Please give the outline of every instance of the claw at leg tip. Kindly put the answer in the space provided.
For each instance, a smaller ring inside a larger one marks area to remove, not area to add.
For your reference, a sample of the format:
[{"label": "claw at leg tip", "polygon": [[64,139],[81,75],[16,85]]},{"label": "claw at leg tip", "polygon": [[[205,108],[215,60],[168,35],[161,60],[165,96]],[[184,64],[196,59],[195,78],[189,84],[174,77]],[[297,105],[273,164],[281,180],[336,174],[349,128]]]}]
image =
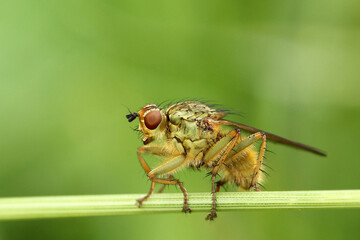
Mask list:
[{"label": "claw at leg tip", "polygon": [[217,216],[216,212],[213,212],[209,213],[205,219],[206,220],[208,220],[213,221]]},{"label": "claw at leg tip", "polygon": [[143,200],[142,202],[139,198],[139,200],[136,200],[136,204],[138,207],[139,208],[143,207],[142,206],[142,204]]},{"label": "claw at leg tip", "polygon": [[185,213],[191,213],[191,209],[186,205],[187,206],[184,206],[182,211]]}]

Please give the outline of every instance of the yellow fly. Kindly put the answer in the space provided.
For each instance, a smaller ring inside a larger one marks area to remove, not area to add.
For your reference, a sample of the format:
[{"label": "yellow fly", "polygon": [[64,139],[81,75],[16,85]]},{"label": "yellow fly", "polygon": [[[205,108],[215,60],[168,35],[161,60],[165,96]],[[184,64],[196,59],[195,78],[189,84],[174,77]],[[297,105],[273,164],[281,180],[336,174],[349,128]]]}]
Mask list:
[{"label": "yellow fly", "polygon": [[[189,167],[210,169],[212,180],[212,208],[205,220],[213,220],[216,216],[216,194],[222,185],[231,183],[245,190],[255,189],[253,190],[260,191],[257,185],[261,183],[263,177],[261,168],[266,147],[266,139],[272,140],[324,156],[323,152],[312,147],[286,139],[270,133],[245,125],[222,119],[226,116],[226,111],[213,109],[212,107],[196,101],[188,101],[180,102],[163,109],[153,104],[146,105],[137,113],[131,113],[126,116],[129,122],[139,117],[139,130],[142,134],[141,138],[144,144],[137,151],[140,162],[151,182],[151,188],[147,195],[137,201],[139,207],[153,193],[156,183],[178,185],[182,191],[184,196],[183,212],[191,212],[188,203],[188,194],[182,183],[178,180],[173,178],[173,174],[181,169]],[[160,157],[164,160],[152,170],[144,159],[142,153],[152,154]],[[257,141],[261,141],[260,150],[255,150],[254,145]],[[252,132],[250,136],[242,136],[241,130]],[[215,178],[220,171],[222,178],[219,182],[215,182]],[[223,126],[234,126],[229,129]]]}]

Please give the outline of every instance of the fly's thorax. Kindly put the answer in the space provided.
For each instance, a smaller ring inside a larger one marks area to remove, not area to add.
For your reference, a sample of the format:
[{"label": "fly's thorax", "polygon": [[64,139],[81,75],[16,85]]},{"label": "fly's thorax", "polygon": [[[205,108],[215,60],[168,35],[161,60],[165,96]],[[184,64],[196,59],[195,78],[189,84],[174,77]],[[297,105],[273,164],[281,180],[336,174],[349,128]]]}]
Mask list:
[{"label": "fly's thorax", "polygon": [[173,124],[177,124],[179,123],[181,119],[192,120],[200,120],[209,117],[213,119],[219,119],[223,118],[226,114],[226,110],[219,110],[213,109],[206,105],[200,102],[192,101],[188,101],[186,102],[181,102],[173,105],[167,108],[166,113],[170,120]]},{"label": "fly's thorax", "polygon": [[211,118],[212,114],[214,114],[214,110],[206,105],[199,102],[183,102],[172,105],[168,108],[165,113],[169,121],[168,125],[169,133],[169,137],[171,138],[175,137],[183,141],[186,139],[190,139],[191,141],[195,141],[201,139],[212,138],[216,137],[218,129],[214,131],[214,129],[208,124],[206,119]]},{"label": "fly's thorax", "polygon": [[198,167],[202,166],[202,160],[205,153],[217,140],[217,137],[219,133],[219,128],[215,127],[210,127],[206,121],[198,120],[192,120],[180,119],[177,125],[170,121],[168,121],[168,139],[174,139],[183,146],[186,154],[186,158],[189,162],[188,161],[189,166]]},{"label": "fly's thorax", "polygon": [[185,139],[183,142],[183,146],[186,152],[187,156],[187,158],[193,162],[195,161],[195,164],[192,165],[196,166],[198,162],[202,161],[203,156],[205,151],[209,148],[209,145],[206,139],[201,139],[196,141],[192,141],[188,139]]},{"label": "fly's thorax", "polygon": [[170,133],[170,137],[172,138],[176,137],[177,138],[181,141],[183,142],[185,139],[189,139],[193,141],[200,139],[200,134],[201,136],[200,130],[197,125],[197,121],[193,121],[181,120],[179,124],[177,125],[170,123],[169,125]]}]

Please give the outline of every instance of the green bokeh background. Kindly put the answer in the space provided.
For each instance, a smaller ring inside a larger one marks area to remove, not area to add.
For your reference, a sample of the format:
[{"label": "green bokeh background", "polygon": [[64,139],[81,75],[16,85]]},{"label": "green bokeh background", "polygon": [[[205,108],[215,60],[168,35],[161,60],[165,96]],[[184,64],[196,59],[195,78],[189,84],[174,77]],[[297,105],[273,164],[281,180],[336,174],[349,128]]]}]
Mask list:
[{"label": "green bokeh background", "polygon": [[[241,112],[242,116],[230,116],[229,119],[247,124],[324,149],[328,154],[327,158],[271,143],[267,146],[274,154],[268,152],[266,162],[273,168],[265,185],[268,191],[295,190],[360,189],[359,129],[360,117],[360,2],[355,0],[309,1],[165,1],[4,1],[0,2],[0,197],[100,194],[146,193],[150,185],[137,159],[136,150],[142,142],[129,127],[137,125],[125,120],[126,107],[136,110],[148,103],[187,98],[203,98]],[[0,239],[259,239],[360,239],[360,210],[317,210],[254,210],[219,213],[219,218],[213,222],[204,221],[205,213],[78,218],[26,221],[0,222]],[[203,172],[184,171],[178,175],[190,192],[210,191],[209,181]],[[171,186],[167,191],[176,192]]]}]

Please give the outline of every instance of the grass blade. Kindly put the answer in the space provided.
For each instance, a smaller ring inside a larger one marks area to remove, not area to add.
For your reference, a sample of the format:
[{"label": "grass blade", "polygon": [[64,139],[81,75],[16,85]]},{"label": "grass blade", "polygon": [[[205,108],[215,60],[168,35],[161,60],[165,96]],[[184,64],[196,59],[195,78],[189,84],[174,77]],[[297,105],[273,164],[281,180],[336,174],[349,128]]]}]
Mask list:
[{"label": "grass blade", "polygon": [[[181,212],[183,201],[183,194],[153,194],[149,200],[145,201],[142,208],[137,208],[134,201],[144,195],[142,194],[110,195],[76,196],[33,197],[7,198],[0,199],[0,220],[30,219],[72,217],[137,214]],[[217,193],[217,207],[218,211],[229,211],[245,209],[273,209],[296,208],[360,208],[360,190],[336,190],[334,191],[305,191],[261,192],[227,192]],[[211,193],[189,193],[189,205],[193,212],[206,212],[211,210]]]}]

